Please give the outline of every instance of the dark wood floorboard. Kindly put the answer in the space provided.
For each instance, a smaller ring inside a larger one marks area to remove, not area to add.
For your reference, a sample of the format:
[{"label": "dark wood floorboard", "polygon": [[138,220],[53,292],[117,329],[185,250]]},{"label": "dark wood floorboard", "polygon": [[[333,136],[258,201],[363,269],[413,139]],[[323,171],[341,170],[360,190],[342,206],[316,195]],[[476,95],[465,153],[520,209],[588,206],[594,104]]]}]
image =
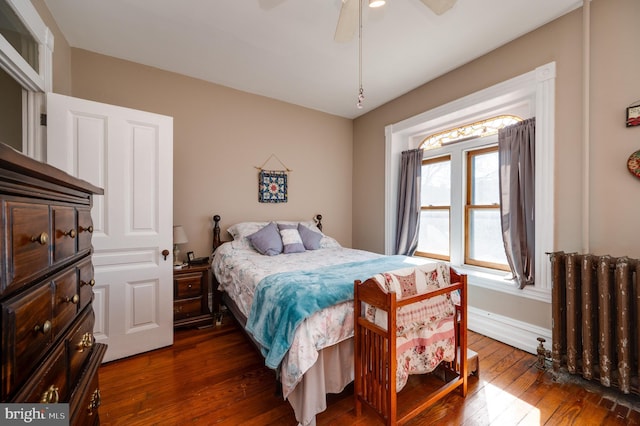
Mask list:
[{"label": "dark wood floorboard", "polygon": [[[290,405],[275,393],[275,374],[263,365],[263,360],[232,319],[227,317],[221,327],[176,330],[173,346],[105,364],[99,370],[102,401],[100,417],[102,426],[197,425],[297,425]],[[467,397],[463,399],[458,393],[451,394],[411,421],[408,425],[463,425],[467,426],[508,425],[640,425],[640,409],[633,398],[621,399],[596,387],[571,379],[555,378],[550,371],[540,371],[535,366],[535,356],[473,332],[468,332],[469,347],[480,354],[480,377],[470,377]],[[350,385],[343,393],[329,396],[328,409],[317,416],[317,425],[374,425],[383,423],[365,408],[361,416],[356,417],[353,408],[353,389]],[[434,386],[437,379],[427,376],[413,376],[398,398],[403,402],[400,409],[409,405],[413,395],[422,389]]]}]

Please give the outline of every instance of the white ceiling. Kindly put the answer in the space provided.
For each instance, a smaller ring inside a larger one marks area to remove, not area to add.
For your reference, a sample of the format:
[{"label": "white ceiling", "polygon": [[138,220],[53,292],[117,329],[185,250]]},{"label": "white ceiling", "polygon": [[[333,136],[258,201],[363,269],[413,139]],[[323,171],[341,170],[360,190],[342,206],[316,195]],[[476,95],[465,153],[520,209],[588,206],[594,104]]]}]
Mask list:
[{"label": "white ceiling", "polygon": [[362,78],[365,97],[363,109],[356,109],[358,89],[358,37],[343,44],[333,40],[342,0],[44,0],[71,46],[132,61],[348,118],[355,118],[425,83],[581,6],[583,0],[459,0],[453,8],[441,16],[436,15],[418,0],[391,0],[381,9],[363,8]]}]

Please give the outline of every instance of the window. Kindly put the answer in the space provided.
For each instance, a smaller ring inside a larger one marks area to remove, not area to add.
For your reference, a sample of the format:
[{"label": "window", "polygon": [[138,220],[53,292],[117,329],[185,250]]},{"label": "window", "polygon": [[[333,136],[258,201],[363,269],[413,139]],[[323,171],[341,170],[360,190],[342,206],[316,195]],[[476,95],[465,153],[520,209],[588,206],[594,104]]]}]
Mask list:
[{"label": "window", "polygon": [[53,36],[40,17],[31,2],[19,0],[0,0],[0,68],[2,72],[0,76],[0,93],[7,93],[7,98],[0,99],[0,109],[3,113],[0,122],[0,139],[26,154],[39,160],[44,160],[44,135],[39,123],[44,104],[44,93],[51,91]]},{"label": "window", "polygon": [[420,226],[418,248],[415,254],[444,260],[450,260],[450,216],[451,194],[451,160],[449,155],[442,157],[423,160],[422,165]]},{"label": "window", "polygon": [[419,237],[416,255],[464,264],[504,271],[509,271],[502,238],[499,203],[498,160],[497,135],[486,138],[479,138],[443,147],[437,150],[426,150],[422,165],[421,208]]},{"label": "window", "polygon": [[466,193],[465,216],[465,263],[473,265],[509,271],[502,238],[502,232],[500,215],[499,172],[498,147],[493,147],[468,151],[466,157]]},{"label": "window", "polygon": [[419,147],[427,136],[433,135],[447,129],[454,129],[462,124],[477,121],[490,115],[515,114],[524,118],[536,116],[535,187],[536,194],[535,229],[535,285],[520,289],[512,285],[505,285],[505,271],[492,272],[465,265],[464,253],[454,249],[465,245],[464,224],[466,197],[466,179],[462,179],[463,173],[455,174],[454,170],[464,170],[467,151],[497,146],[497,136],[472,139],[463,138],[454,143],[443,143],[434,149],[425,151],[425,159],[441,157],[449,155],[451,159],[450,252],[450,262],[457,270],[468,274],[469,285],[548,303],[551,301],[551,279],[550,264],[545,253],[554,248],[554,210],[555,188],[554,183],[555,153],[555,90],[556,66],[553,61],[518,76],[398,122],[385,126],[385,207],[384,250],[385,254],[393,254],[396,240],[398,194],[400,170],[400,160],[402,151]]},{"label": "window", "polygon": [[424,149],[434,149],[450,143],[481,137],[485,137],[497,134],[499,130],[509,125],[522,121],[522,118],[514,115],[502,115],[483,120],[451,129],[445,130],[429,136],[422,141],[421,146]]},{"label": "window", "polygon": [[[509,271],[502,238],[500,214],[499,169],[497,134],[499,129],[523,120],[515,115],[503,115],[440,132],[425,138],[421,146],[426,149],[422,166],[420,231],[416,255],[450,261],[452,256],[463,260],[464,264],[500,270]],[[452,198],[454,211],[464,211],[459,220],[451,220]],[[463,195],[463,200],[457,201],[453,196],[454,191]],[[464,237],[452,241],[452,235],[461,235]],[[444,157],[440,151],[446,151]]]}]

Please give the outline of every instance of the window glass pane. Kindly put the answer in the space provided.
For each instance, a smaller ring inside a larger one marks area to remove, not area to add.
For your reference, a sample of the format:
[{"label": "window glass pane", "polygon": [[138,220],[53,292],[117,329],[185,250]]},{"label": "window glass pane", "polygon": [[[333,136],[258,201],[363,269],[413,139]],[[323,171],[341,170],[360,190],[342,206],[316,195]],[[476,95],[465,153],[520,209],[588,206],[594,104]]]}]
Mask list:
[{"label": "window glass pane", "polygon": [[422,210],[420,216],[420,223],[418,247],[417,250],[422,252],[449,256],[449,209],[439,209],[437,210]]},{"label": "window glass pane", "polygon": [[422,168],[421,191],[421,206],[449,206],[451,197],[451,160],[432,162],[423,164]]},{"label": "window glass pane", "polygon": [[0,0],[0,33],[7,41],[26,61],[37,73],[39,73],[38,56],[38,44],[36,40],[5,0]]},{"label": "window glass pane", "polygon": [[472,259],[480,261],[507,265],[507,261],[503,244],[499,209],[472,209],[469,213],[469,255]]},{"label": "window glass pane", "polygon": [[498,173],[499,167],[497,151],[496,151],[471,156],[472,166],[472,196],[471,205],[488,205],[499,204],[499,178]]}]

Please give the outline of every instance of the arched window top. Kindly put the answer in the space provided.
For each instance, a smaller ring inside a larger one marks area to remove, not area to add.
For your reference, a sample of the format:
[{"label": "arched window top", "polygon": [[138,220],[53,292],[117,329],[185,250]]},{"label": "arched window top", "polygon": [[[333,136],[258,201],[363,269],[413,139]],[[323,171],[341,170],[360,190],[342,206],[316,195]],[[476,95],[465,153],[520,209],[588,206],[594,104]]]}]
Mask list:
[{"label": "arched window top", "polygon": [[445,130],[429,136],[422,141],[419,148],[426,150],[438,148],[444,145],[469,139],[488,136],[496,134],[501,129],[507,126],[523,121],[523,119],[514,115],[502,115],[450,129]]}]

